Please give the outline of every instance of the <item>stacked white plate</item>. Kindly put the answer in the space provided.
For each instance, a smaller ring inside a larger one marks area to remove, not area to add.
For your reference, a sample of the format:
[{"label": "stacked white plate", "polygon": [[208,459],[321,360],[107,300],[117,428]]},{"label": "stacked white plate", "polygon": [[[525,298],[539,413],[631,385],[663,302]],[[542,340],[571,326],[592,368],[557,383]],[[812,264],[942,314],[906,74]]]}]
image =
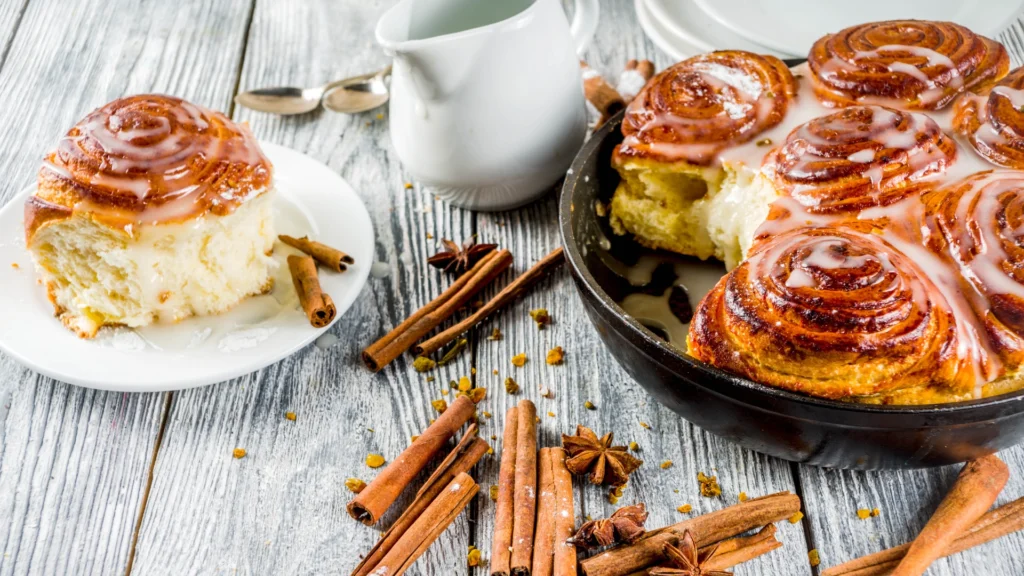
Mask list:
[{"label": "stacked white plate", "polygon": [[995,37],[1021,15],[1024,0],[803,0],[634,0],[638,19],[644,31],[657,46],[678,61],[696,54],[723,49],[739,49],[786,58],[804,58],[814,41],[823,35],[858,23],[898,19],[919,19],[957,22],[984,36]]}]

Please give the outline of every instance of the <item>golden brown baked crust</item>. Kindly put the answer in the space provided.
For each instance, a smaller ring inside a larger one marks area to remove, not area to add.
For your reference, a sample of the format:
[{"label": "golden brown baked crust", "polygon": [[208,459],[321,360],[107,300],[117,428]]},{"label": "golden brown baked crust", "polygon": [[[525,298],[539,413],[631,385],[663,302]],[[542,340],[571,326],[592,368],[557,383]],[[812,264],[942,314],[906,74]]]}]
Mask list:
[{"label": "golden brown baked crust", "polygon": [[956,352],[964,344],[953,307],[920,264],[878,235],[841,226],[790,230],[761,244],[741,265],[721,280],[700,304],[690,330],[689,354],[723,369],[772,386],[833,399],[889,395],[910,389],[934,387],[947,393],[947,399],[969,398],[974,389],[974,375],[969,360]]},{"label": "golden brown baked crust", "polygon": [[923,114],[876,106],[854,106],[810,121],[794,129],[783,144],[766,157],[766,166],[777,188],[791,196],[812,213],[832,213],[858,211],[875,206],[886,206],[920,191],[927,177],[944,172],[957,158],[956,143],[944,134],[936,122]]},{"label": "golden brown baked crust", "polygon": [[995,165],[1024,170],[1024,77],[1024,68],[1018,68],[1000,81],[997,85],[978,94],[965,94],[958,99],[955,105],[954,127],[957,132],[965,136],[977,152]]},{"label": "golden brown baked crust", "polygon": [[796,94],[796,84],[791,72],[782,61],[775,57],[734,50],[713,52],[684,60],[653,77],[628,107],[622,125],[624,141],[615,151],[613,162],[619,163],[629,158],[649,158],[665,162],[685,161],[700,166],[710,165],[724,148],[749,141],[781,121]]},{"label": "golden brown baked crust", "polygon": [[828,106],[845,106],[860,103],[886,103],[901,102],[903,107],[914,109],[942,109],[964,90],[980,90],[993,84],[1005,75],[1009,68],[1009,58],[1004,46],[954,23],[912,20],[895,20],[857,25],[821,38],[813,45],[808,57],[816,94]]},{"label": "golden brown baked crust", "polygon": [[220,113],[166,95],[137,95],[116,100],[90,113],[72,128],[45,158],[39,173],[37,192],[25,205],[26,236],[30,241],[36,231],[48,222],[70,217],[75,211],[86,211],[95,219],[119,228],[136,224],[182,222],[207,212],[223,216],[270,184],[272,167],[246,126],[235,123]]}]

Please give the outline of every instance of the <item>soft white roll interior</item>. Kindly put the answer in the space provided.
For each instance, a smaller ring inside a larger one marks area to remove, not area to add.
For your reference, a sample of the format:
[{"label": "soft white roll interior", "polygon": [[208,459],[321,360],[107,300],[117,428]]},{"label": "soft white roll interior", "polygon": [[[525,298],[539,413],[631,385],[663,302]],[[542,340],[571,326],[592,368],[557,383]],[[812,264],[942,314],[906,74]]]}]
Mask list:
[{"label": "soft white roll interior", "polygon": [[276,265],[271,256],[275,237],[272,206],[275,192],[272,188],[254,193],[254,197],[225,216],[206,214],[182,223],[147,225],[125,230],[94,221],[87,213],[77,212],[70,218],[43,226],[33,237],[29,246],[50,298],[64,324],[83,337],[92,337],[104,325],[144,326],[157,321],[174,322],[192,316],[224,312],[248,296],[266,292],[272,287],[271,267]]}]

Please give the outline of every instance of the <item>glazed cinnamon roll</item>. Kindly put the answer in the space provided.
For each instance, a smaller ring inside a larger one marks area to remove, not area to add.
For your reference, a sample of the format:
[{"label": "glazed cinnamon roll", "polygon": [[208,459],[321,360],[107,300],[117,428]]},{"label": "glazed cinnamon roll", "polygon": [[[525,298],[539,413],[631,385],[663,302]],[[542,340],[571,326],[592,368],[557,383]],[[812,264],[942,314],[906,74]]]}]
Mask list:
[{"label": "glazed cinnamon roll", "polygon": [[943,390],[948,399],[972,397],[974,390],[974,363],[979,360],[970,343],[970,333],[958,324],[955,305],[926,272],[918,254],[907,255],[878,235],[842,228],[797,229],[770,239],[718,283],[699,305],[688,339],[689,354],[715,366],[765,384],[832,399],[898,396],[907,390],[928,387]]},{"label": "glazed cinnamon roll", "polygon": [[957,159],[956,145],[930,117],[920,113],[906,112],[878,106],[856,106],[843,109],[803,124],[789,134],[784,144],[766,158],[766,170],[772,177],[777,188],[795,199],[810,212],[828,214],[858,211],[866,208],[892,204],[929,186],[928,177],[942,173]]},{"label": "glazed cinnamon roll", "polygon": [[879,103],[916,109],[941,109],[964,90],[980,90],[995,83],[1008,72],[1009,58],[1004,46],[954,23],[911,20],[898,20],[857,25],[819,39],[811,48],[808,59],[816,94],[825,105],[844,106],[860,103]]},{"label": "glazed cinnamon roll", "polygon": [[225,310],[247,296],[268,290],[271,284],[269,253],[273,245],[271,166],[246,126],[234,123],[224,115],[174,97],[159,95],[139,95],[116,100],[94,111],[78,122],[43,160],[36,191],[25,204],[25,237],[59,318],[82,337],[92,337],[102,325],[143,326],[159,319],[174,321],[196,314],[210,314]]},{"label": "glazed cinnamon roll", "polygon": [[253,192],[266,188],[271,178],[271,166],[246,126],[236,124],[223,115],[174,97],[161,95],[140,95],[117,100],[92,112],[70,129],[54,150],[45,157],[39,173],[39,190],[35,199],[71,207],[83,202],[95,212],[111,217],[120,216],[128,222],[180,222],[206,212],[222,215],[229,213]]},{"label": "glazed cinnamon roll", "polygon": [[663,162],[682,161],[701,166],[712,165],[722,149],[749,141],[781,121],[796,95],[796,83],[789,69],[778,58],[741,51],[719,51],[690,58],[669,68],[653,77],[628,107],[622,124],[623,144],[614,151],[618,162],[635,157],[656,159]]},{"label": "glazed cinnamon roll", "polygon": [[970,285],[964,291],[975,296],[972,303],[995,347],[1011,372],[1024,364],[1024,172],[999,170],[979,173],[944,188],[927,193],[924,197],[927,212],[926,223],[930,232],[927,240],[934,250],[947,252],[958,265],[962,275]]},{"label": "glazed cinnamon roll", "polygon": [[[758,166],[729,165],[720,161],[719,154],[724,150],[750,143],[783,120],[795,99],[797,83],[785,64],[776,58],[739,51],[721,51],[691,58],[675,65],[655,76],[627,108],[622,125],[624,140],[613,153],[613,165],[623,178],[612,201],[610,223],[618,234],[632,233],[644,245],[704,258],[715,257],[734,265],[742,257],[754,229],[767,213],[767,207],[777,194],[766,186],[756,200],[737,207],[722,190],[724,181],[751,181]],[[730,214],[733,224],[726,229],[708,229],[708,218],[720,211]]]},{"label": "glazed cinnamon roll", "polygon": [[954,126],[957,132],[965,136],[977,152],[994,164],[1009,168],[1024,169],[1024,68],[1018,68],[1008,75],[994,87],[979,94],[964,94],[955,104]]}]

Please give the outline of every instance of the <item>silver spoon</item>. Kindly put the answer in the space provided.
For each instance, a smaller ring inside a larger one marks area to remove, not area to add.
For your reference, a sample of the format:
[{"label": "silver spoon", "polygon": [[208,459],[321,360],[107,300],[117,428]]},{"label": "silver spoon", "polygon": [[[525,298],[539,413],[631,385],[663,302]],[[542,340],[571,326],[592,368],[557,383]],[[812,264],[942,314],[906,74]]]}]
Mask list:
[{"label": "silver spoon", "polygon": [[325,108],[335,112],[352,114],[367,111],[378,107],[386,103],[389,99],[390,93],[386,80],[391,75],[392,67],[389,65],[376,73],[335,83],[329,87],[323,96],[322,101]]},{"label": "silver spoon", "polygon": [[241,93],[235,96],[235,103],[254,110],[285,115],[300,114],[310,112],[318,108],[326,93],[338,94],[332,100],[332,105],[328,106],[332,111],[351,113],[368,110],[386,103],[390,95],[385,80],[391,73],[391,65],[382,70],[332,82],[320,87],[310,88],[285,87],[265,88]]}]

